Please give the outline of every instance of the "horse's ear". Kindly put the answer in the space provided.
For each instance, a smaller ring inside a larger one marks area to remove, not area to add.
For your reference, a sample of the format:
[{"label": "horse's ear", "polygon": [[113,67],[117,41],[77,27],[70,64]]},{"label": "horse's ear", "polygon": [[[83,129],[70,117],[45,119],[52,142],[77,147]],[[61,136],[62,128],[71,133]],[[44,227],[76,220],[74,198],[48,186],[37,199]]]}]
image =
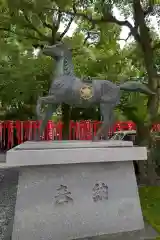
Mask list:
[{"label": "horse's ear", "polygon": [[43,44],[34,44],[32,45],[35,49],[40,48],[41,50],[45,47],[44,46]]},{"label": "horse's ear", "polygon": [[64,43],[60,41],[56,41],[55,45],[58,46],[62,46]]}]

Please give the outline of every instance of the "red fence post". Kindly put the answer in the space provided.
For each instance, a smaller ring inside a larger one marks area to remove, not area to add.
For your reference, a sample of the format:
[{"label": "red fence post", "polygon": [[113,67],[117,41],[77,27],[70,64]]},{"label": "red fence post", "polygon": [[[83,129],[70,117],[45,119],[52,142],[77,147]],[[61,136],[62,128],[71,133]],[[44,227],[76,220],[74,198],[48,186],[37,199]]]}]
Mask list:
[{"label": "red fence post", "polygon": [[45,129],[45,140],[52,140],[53,136],[53,133],[52,130],[53,132],[52,121],[48,121]]},{"label": "red fence post", "polygon": [[102,122],[95,120],[97,121],[93,121],[92,126],[93,124],[93,137],[97,135],[96,134],[101,123]]},{"label": "red fence post", "polygon": [[86,129],[85,136],[85,140],[92,140],[93,132],[93,125],[92,121],[88,120],[86,121],[85,122],[85,131]]},{"label": "red fence post", "polygon": [[14,126],[13,121],[7,121],[5,125],[6,125],[7,133],[7,137],[8,141],[7,142],[7,149],[8,149],[12,148],[14,144],[13,135]]},{"label": "red fence post", "polygon": [[76,138],[76,129],[77,125],[76,127],[76,122],[75,122],[72,120],[71,119],[69,126],[69,140],[75,140]]},{"label": "red fence post", "polygon": [[23,124],[24,140],[25,141],[32,140],[32,121],[27,120],[29,121],[24,121]]},{"label": "red fence post", "polygon": [[23,130],[21,125],[21,121],[17,120],[15,123],[16,134],[18,145],[22,143],[22,132]]},{"label": "red fence post", "polygon": [[62,140],[63,136],[62,138],[63,126],[63,124],[60,120],[55,126],[54,128],[56,129],[55,133],[56,131],[56,140],[58,137],[58,140]]},{"label": "red fence post", "polygon": [[160,131],[160,124],[157,124],[157,131]]},{"label": "red fence post", "polygon": [[76,139],[82,140],[86,140],[84,138],[84,122],[82,121],[78,122],[76,122]]},{"label": "red fence post", "polygon": [[0,148],[2,148],[3,144],[3,121],[0,121]]},{"label": "red fence post", "polygon": [[[41,120],[37,121],[39,120],[35,121],[32,121],[32,136],[34,140],[38,131],[39,133],[40,128]],[[42,135],[41,137],[43,137]]]},{"label": "red fence post", "polygon": [[59,124],[52,122],[52,128],[53,140],[56,140],[57,138],[57,125]]}]

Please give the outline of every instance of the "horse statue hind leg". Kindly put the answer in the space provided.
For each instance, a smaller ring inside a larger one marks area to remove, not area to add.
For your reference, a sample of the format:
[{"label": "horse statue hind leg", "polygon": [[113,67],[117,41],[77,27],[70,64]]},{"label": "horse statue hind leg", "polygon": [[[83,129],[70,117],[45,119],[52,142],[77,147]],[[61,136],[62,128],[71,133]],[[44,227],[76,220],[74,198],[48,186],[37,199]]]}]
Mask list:
[{"label": "horse statue hind leg", "polygon": [[[40,126],[40,129],[37,129],[36,134],[36,139],[34,140],[39,141],[41,140],[41,137],[44,131],[48,121],[50,120],[53,114],[56,110],[57,109],[57,105],[53,100],[55,99],[53,95],[49,95],[51,96],[42,97],[38,99],[37,104],[36,110],[37,114],[38,120],[42,120],[42,122]],[[42,104],[48,104],[47,108],[45,112],[45,114],[43,114],[43,117],[41,113],[41,108]]]},{"label": "horse statue hind leg", "polygon": [[102,135],[106,138],[104,139],[107,140],[109,139],[109,130],[113,123],[114,115],[114,107],[110,104],[105,103],[101,103],[100,106],[100,111],[103,118],[103,122],[101,126],[98,130],[95,137],[93,139],[94,141],[98,141]]},{"label": "horse statue hind leg", "polygon": [[109,138],[109,132],[111,125],[112,127],[114,116],[114,108],[119,104],[121,95],[119,86],[118,86],[110,81],[106,80],[100,80],[96,82],[100,84],[101,84],[100,91],[100,97],[101,95],[100,104],[100,111],[103,118],[103,122],[101,126],[97,132],[96,136],[95,136],[94,140],[98,140],[102,134],[106,137],[105,138],[107,141]]}]

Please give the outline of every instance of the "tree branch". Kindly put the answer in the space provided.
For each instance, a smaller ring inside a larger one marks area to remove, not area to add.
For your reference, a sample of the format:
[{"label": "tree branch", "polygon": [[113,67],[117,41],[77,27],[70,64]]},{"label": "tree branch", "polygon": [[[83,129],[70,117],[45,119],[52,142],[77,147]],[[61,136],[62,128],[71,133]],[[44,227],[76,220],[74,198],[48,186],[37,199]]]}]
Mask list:
[{"label": "tree branch", "polygon": [[[74,17],[79,17],[92,23],[93,25],[101,23],[114,23],[120,26],[125,26],[129,28],[131,33],[137,42],[140,42],[140,37],[137,30],[129,21],[125,20],[119,20],[114,16],[110,13],[109,12],[102,16],[103,17],[97,18],[93,18],[92,14],[86,14],[82,12],[78,12],[76,8],[74,6],[74,11],[61,11],[61,13],[65,13]],[[55,9],[51,9],[54,11],[55,11]]]},{"label": "tree branch", "polygon": [[148,8],[144,11],[144,15],[146,16],[152,12],[154,8],[153,5],[153,1],[151,0],[149,0],[149,4]]},{"label": "tree branch", "polygon": [[145,12],[144,10],[144,13],[145,17],[153,11],[153,6],[149,6]]},{"label": "tree branch", "polygon": [[63,38],[68,31],[74,19],[74,16],[71,16],[71,17],[67,25],[67,26],[63,32],[62,34],[61,32],[59,39],[60,37],[60,40]]},{"label": "tree branch", "polygon": [[[92,32],[95,28],[95,24],[93,23],[91,23],[91,26],[87,33],[86,38],[85,36],[84,43],[82,44],[86,44],[87,41],[90,37],[91,39],[91,33],[94,33]],[[96,31],[96,33],[97,33],[97,32]]]},{"label": "tree branch", "polygon": [[55,9],[54,12],[56,11],[58,16],[57,15],[57,20],[54,19],[54,14],[53,16],[53,20],[52,35],[51,44],[55,44],[54,43],[58,37],[57,38],[56,34],[58,31],[60,25],[62,14],[59,8],[57,9]]},{"label": "tree branch", "polygon": [[155,44],[152,48],[154,51],[160,48],[160,42],[159,42]]},{"label": "tree branch", "polygon": [[30,34],[25,34],[18,32],[16,32],[10,29],[11,28],[6,28],[0,27],[0,31],[10,32],[11,33],[16,35],[26,37],[24,38],[31,39],[41,41],[41,39]]},{"label": "tree branch", "polygon": [[88,30],[87,35],[84,40],[83,44],[85,45],[87,41],[90,37],[90,30],[89,32]]},{"label": "tree branch", "polygon": [[96,37],[98,39],[99,38],[99,34],[98,33],[100,32],[94,31],[94,29],[92,26],[91,28],[88,32],[87,30],[86,36],[83,43],[85,45],[90,38],[92,40],[93,39],[92,43],[90,44],[94,43],[95,44],[99,42],[97,40],[96,42]]},{"label": "tree branch", "polygon": [[119,41],[123,41],[127,42],[130,37],[131,37],[132,33],[130,31],[126,39],[118,39]]},{"label": "tree branch", "polygon": [[42,13],[39,13],[38,16],[40,20],[44,27],[46,27],[50,29],[51,31],[53,28],[53,26],[45,21],[43,20],[42,19]]},{"label": "tree branch", "polygon": [[58,17],[57,21],[55,25],[57,32],[58,30],[60,25],[62,14],[59,8],[58,10]]},{"label": "tree branch", "polygon": [[28,28],[29,28],[35,31],[41,38],[42,41],[42,39],[45,40],[50,41],[50,38],[42,33],[40,33],[42,32],[38,30],[31,21],[27,15],[23,12],[23,13],[25,19],[28,24]]}]

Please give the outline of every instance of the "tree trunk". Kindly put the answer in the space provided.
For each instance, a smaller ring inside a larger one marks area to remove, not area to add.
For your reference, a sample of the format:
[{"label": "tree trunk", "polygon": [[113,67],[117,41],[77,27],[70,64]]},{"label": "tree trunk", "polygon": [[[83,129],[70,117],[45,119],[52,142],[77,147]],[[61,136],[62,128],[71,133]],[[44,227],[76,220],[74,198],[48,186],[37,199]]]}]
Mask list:
[{"label": "tree trunk", "polygon": [[[148,142],[149,130],[150,132],[149,128],[142,123],[138,123],[136,124],[137,128],[136,142],[136,145],[141,146],[146,146],[148,145],[147,140]],[[146,183],[147,179],[147,165],[145,161],[138,161],[139,173],[140,171],[139,178],[139,182],[142,183]]]},{"label": "tree trunk", "polygon": [[64,103],[62,105],[62,116],[63,128],[62,137],[63,135],[63,140],[68,140],[69,138],[69,131],[70,115],[71,111],[70,110],[70,106]]},{"label": "tree trunk", "polygon": [[[158,93],[159,91],[160,81],[157,75],[157,73],[154,62],[154,54],[152,46],[152,42],[148,28],[145,21],[145,17],[144,12],[141,5],[140,0],[134,0],[133,3],[134,16],[135,26],[137,26],[137,32],[139,29],[139,34],[140,38],[139,42],[138,42],[142,50],[144,57],[144,61],[148,77],[148,85],[150,89],[156,93],[155,95],[152,95],[148,97],[148,111],[150,118],[150,123],[152,123],[158,111],[159,98]],[[147,169],[149,179],[152,185],[156,178],[156,173],[154,167],[154,165],[152,161],[151,154],[149,154],[148,159],[148,165]],[[148,146],[150,146],[150,131],[145,132],[147,133],[141,133],[146,135],[145,136],[148,140]],[[148,129],[150,130],[150,126]]]},{"label": "tree trunk", "polygon": [[154,55],[152,46],[152,42],[149,31],[148,27],[146,25],[144,13],[140,3],[140,0],[134,0],[133,6],[134,8],[134,15],[135,25],[139,27],[140,39],[140,40],[139,44],[142,50],[144,57],[144,61],[148,77],[148,85],[151,90],[157,94],[149,96],[148,107],[149,112],[151,120],[154,119],[154,118],[157,113],[158,109],[159,99],[157,91],[158,86],[160,86],[160,81],[158,76],[157,75],[157,71],[155,67],[154,60]]},{"label": "tree trunk", "polygon": [[150,131],[149,127],[144,125],[144,123],[138,123],[136,124],[137,128],[137,132],[136,145],[144,146],[148,145],[148,136],[150,135]]}]

